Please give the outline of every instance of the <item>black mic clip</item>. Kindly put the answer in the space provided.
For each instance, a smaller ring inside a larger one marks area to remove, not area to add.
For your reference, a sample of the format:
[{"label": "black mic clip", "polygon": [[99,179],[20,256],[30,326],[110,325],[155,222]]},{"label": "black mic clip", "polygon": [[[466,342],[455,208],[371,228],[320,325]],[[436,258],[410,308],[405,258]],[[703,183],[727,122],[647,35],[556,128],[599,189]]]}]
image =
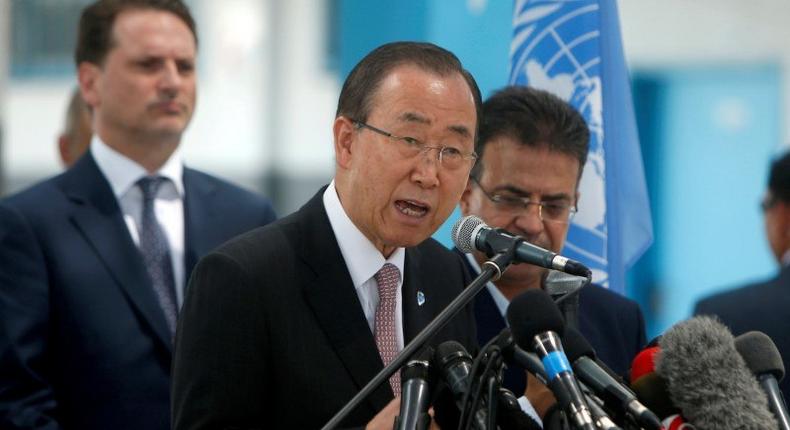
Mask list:
[{"label": "black mic clip", "polygon": [[[514,240],[502,241],[504,246],[499,249],[486,249],[486,255],[493,255],[491,258],[483,263],[481,267],[490,267],[495,270],[496,274],[491,279],[491,281],[495,281],[499,279],[506,269],[515,261],[517,262],[516,253],[519,245],[525,241],[521,236],[512,236]],[[497,227],[496,232],[506,232],[504,229],[498,228]]]}]

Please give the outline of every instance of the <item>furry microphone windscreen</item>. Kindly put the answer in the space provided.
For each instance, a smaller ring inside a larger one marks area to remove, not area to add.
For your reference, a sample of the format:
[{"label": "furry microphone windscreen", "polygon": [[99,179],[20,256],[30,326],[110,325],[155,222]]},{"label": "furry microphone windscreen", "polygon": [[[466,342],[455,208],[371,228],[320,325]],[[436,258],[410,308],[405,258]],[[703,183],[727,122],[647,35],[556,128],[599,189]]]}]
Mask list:
[{"label": "furry microphone windscreen", "polygon": [[661,350],[656,358],[656,371],[665,379],[670,397],[674,405],[680,408],[684,417],[699,430],[753,430],[778,429],[778,424],[768,408],[767,398],[736,349],[733,336],[727,328],[717,320],[709,317],[695,317],[671,327],[659,342]]}]

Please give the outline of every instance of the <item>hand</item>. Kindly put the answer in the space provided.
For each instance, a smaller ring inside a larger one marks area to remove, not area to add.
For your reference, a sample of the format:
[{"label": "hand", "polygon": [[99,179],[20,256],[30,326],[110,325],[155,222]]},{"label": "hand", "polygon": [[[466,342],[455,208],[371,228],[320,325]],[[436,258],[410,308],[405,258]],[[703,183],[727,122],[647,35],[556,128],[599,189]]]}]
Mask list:
[{"label": "hand", "polygon": [[550,407],[557,403],[556,399],[550,389],[540,382],[535,376],[528,372],[525,372],[527,376],[527,386],[524,394],[535,409],[541,419],[544,419],[546,413]]},{"label": "hand", "polygon": [[[393,430],[395,419],[399,414],[400,410],[400,395],[394,399],[371,420],[366,426],[366,430],[382,429],[389,430]],[[432,407],[427,411],[431,419],[429,430],[441,430],[434,419],[434,411]]]},{"label": "hand", "polygon": [[394,426],[395,417],[399,415],[401,397],[399,396],[395,398],[376,415],[366,426],[366,430],[374,430],[378,429],[385,430],[392,430]]}]

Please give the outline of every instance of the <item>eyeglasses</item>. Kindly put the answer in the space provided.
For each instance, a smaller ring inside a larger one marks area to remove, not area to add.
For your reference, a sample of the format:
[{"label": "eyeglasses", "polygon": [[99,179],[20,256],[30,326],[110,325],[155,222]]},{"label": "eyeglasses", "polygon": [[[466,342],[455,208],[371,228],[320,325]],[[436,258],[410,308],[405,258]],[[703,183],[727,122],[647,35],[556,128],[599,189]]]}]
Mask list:
[{"label": "eyeglasses", "polygon": [[363,122],[351,119],[351,120],[358,129],[364,128],[389,138],[398,143],[397,147],[400,154],[403,158],[412,158],[429,151],[433,149],[437,149],[437,158],[441,166],[449,170],[454,170],[466,167],[470,169],[477,156],[475,152],[465,153],[454,147],[450,146],[428,146],[423,142],[415,138],[406,136],[398,136],[367,124]]},{"label": "eyeglasses", "polygon": [[568,223],[577,211],[576,206],[565,200],[549,201],[534,201],[527,197],[511,196],[499,194],[491,194],[482,186],[476,177],[472,176],[470,178],[480,189],[487,198],[502,212],[515,216],[520,215],[532,205],[537,205],[539,218],[543,221],[562,223]]}]

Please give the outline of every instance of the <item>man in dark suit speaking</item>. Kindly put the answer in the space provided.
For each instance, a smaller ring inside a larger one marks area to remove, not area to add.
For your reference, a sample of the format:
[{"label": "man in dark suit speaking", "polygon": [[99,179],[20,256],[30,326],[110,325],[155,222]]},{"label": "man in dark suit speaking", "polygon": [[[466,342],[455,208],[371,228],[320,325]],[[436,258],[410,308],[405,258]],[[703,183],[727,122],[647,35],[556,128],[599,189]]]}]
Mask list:
[{"label": "man in dark suit speaking", "polygon": [[[174,428],[179,429],[226,428],[320,428],[460,292],[468,280],[461,259],[430,238],[457,204],[473,164],[480,95],[474,80],[452,53],[431,44],[402,42],[384,45],[371,52],[350,72],[341,91],[333,130],[336,167],[334,180],[291,216],[237,238],[201,260],[193,275],[176,338],[173,398]],[[381,385],[342,425],[391,429],[399,404],[400,381],[396,377]],[[475,344],[472,311],[468,308],[432,339],[434,344],[453,338],[472,348]]]},{"label": "man in dark suit speaking", "polygon": [[203,173],[184,167],[177,149],[195,107],[196,28],[188,9],[178,0],[102,0],[84,9],[80,22],[76,57],[81,94],[91,111],[95,135],[88,151],[66,172],[0,202],[0,429],[168,429],[170,425],[169,401],[172,342],[185,282],[198,258],[231,237],[274,220],[274,214],[268,201]]},{"label": "man in dark suit speaking", "polygon": [[[576,209],[579,198],[578,185],[587,156],[589,133],[584,118],[568,104],[548,92],[526,87],[508,87],[491,96],[483,105],[483,114],[476,151],[479,157],[461,200],[462,215],[476,214],[492,227],[500,227],[554,253],[562,250],[572,216]],[[632,359],[645,343],[644,323],[640,309],[636,303],[596,285],[589,285],[579,292],[579,329],[590,342],[602,360],[617,373],[625,374]],[[480,345],[494,338],[505,326],[504,313],[511,299],[530,288],[540,288],[546,269],[534,265],[521,264],[510,267],[498,281],[489,284],[476,298],[475,311]],[[506,373],[504,385],[515,393],[524,393],[526,378],[523,371],[511,367]],[[486,257],[481,253],[463,255],[470,271],[476,275]],[[541,415],[548,405],[528,395]],[[528,384],[531,389],[538,384]]]}]

